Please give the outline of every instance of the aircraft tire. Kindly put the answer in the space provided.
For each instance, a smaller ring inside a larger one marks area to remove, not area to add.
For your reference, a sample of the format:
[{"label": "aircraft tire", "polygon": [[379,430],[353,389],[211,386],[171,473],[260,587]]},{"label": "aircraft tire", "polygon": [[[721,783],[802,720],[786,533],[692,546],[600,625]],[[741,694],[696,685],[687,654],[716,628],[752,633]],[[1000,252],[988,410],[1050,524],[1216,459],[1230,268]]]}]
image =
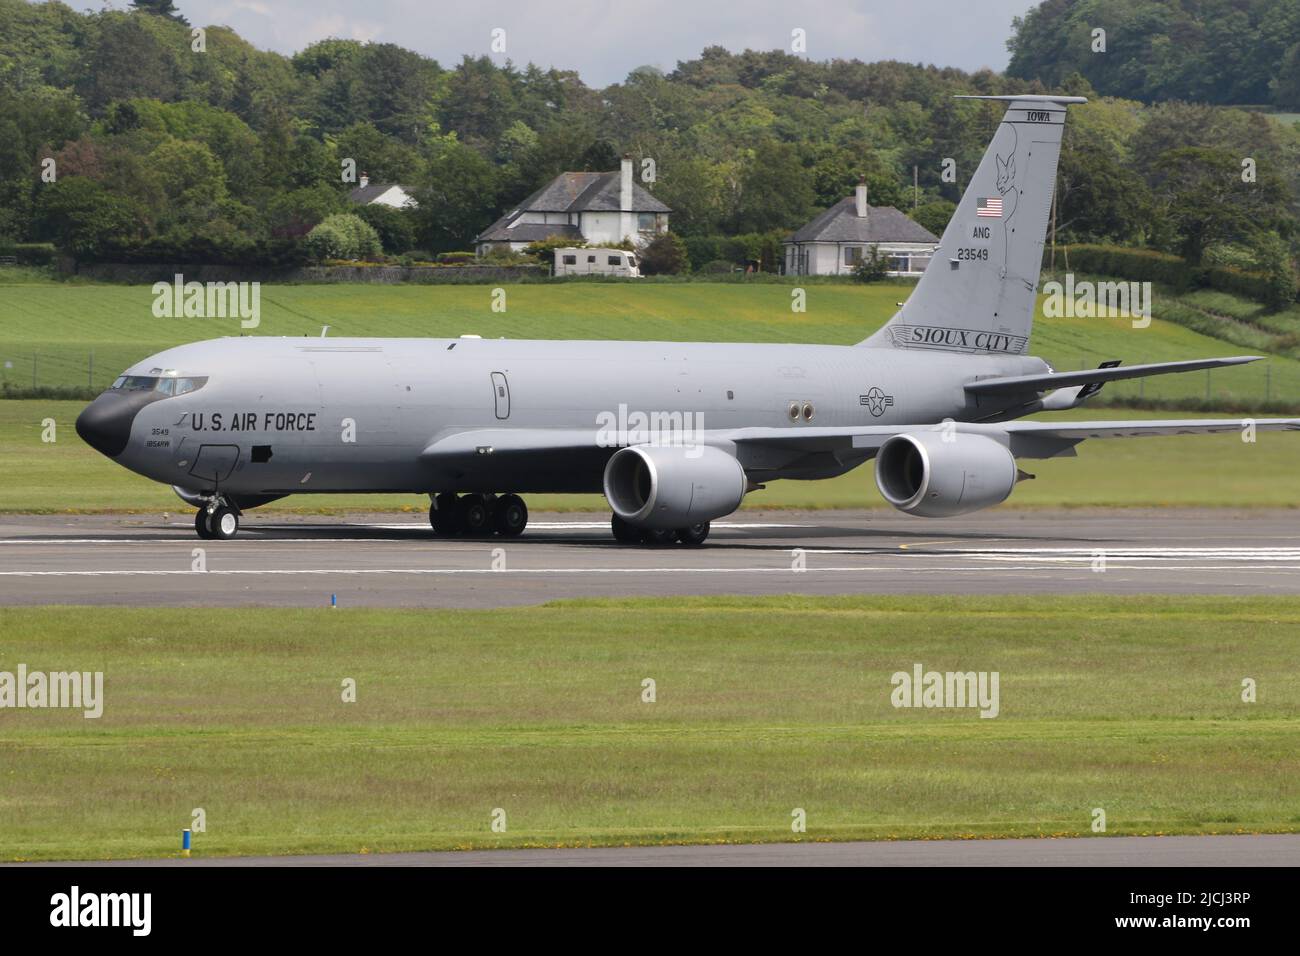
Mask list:
[{"label": "aircraft tire", "polygon": [[239,513],[234,509],[224,505],[219,507],[211,516],[209,523],[211,538],[218,540],[227,540],[232,539],[237,535],[239,528]]},{"label": "aircraft tire", "polygon": [[461,531],[467,535],[479,536],[491,532],[491,507],[485,496],[480,494],[468,494],[460,497],[458,503]]},{"label": "aircraft tire", "polygon": [[703,544],[710,532],[710,522],[701,522],[675,531],[676,540],[687,546],[699,546]]},{"label": "aircraft tire", "polygon": [[672,544],[676,539],[676,531],[669,529],[654,529],[643,532],[642,539],[643,543],[653,546],[662,546]]},{"label": "aircraft tire", "polygon": [[205,540],[212,540],[214,536],[209,528],[207,507],[203,507],[196,512],[195,519],[195,529],[199,538]]},{"label": "aircraft tire", "polygon": [[614,537],[619,544],[636,544],[642,541],[642,532],[616,514],[613,514],[611,522],[611,527]]},{"label": "aircraft tire", "polygon": [[513,494],[507,494],[498,499],[493,503],[492,514],[492,521],[497,533],[504,537],[518,537],[524,530],[528,521],[528,510],[522,498]]},{"label": "aircraft tire", "polygon": [[460,512],[456,495],[452,493],[442,493],[437,496],[435,502],[431,503],[429,514],[430,525],[435,533],[440,536],[453,536],[458,532],[460,525]]}]

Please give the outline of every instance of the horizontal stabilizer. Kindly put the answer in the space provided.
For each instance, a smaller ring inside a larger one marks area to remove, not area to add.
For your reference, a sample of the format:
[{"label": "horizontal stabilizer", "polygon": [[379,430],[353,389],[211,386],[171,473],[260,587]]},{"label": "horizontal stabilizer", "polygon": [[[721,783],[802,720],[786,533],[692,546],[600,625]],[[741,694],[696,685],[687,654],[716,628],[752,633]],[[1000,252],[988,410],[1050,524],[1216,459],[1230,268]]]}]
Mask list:
[{"label": "horizontal stabilizer", "polygon": [[1022,393],[1107,382],[1111,381],[1232,366],[1258,361],[1262,356],[1237,356],[1233,357],[1087,369],[1078,371],[989,378],[973,381],[964,386],[966,392],[973,395],[1001,393]]}]

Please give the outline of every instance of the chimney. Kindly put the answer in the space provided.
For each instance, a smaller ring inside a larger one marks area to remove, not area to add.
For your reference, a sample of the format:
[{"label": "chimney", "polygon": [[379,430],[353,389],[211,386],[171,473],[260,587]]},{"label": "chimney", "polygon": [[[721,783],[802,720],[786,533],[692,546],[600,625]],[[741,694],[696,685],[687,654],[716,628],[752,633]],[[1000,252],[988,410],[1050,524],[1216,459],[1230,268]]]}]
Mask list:
[{"label": "chimney", "polygon": [[868,205],[867,201],[868,189],[865,178],[863,178],[856,187],[855,203],[856,207],[856,214],[858,218],[866,218],[868,214]]},{"label": "chimney", "polygon": [[369,180],[368,173],[363,171],[360,177],[360,187],[364,188],[368,186]]},{"label": "chimney", "polygon": [[633,196],[632,181],[633,160],[630,154],[624,154],[621,163],[620,198],[620,209],[626,212],[632,209]]}]

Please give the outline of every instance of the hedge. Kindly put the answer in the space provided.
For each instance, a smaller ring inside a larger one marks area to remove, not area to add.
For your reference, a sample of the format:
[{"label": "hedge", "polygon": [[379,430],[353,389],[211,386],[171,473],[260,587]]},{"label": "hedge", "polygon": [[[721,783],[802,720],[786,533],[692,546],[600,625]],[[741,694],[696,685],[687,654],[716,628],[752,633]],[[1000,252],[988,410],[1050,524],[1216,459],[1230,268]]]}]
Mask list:
[{"label": "hedge", "polygon": [[54,261],[56,254],[55,246],[51,243],[28,243],[0,242],[0,257],[15,257],[19,265],[36,266],[47,265]]},{"label": "hedge", "polygon": [[1077,272],[1114,276],[1134,281],[1149,281],[1164,284],[1179,292],[1201,287],[1209,287],[1261,302],[1268,302],[1273,291],[1267,273],[1249,271],[1229,266],[1193,266],[1178,256],[1152,250],[1099,245],[1068,245],[1057,250],[1057,264],[1068,262],[1070,269]]}]

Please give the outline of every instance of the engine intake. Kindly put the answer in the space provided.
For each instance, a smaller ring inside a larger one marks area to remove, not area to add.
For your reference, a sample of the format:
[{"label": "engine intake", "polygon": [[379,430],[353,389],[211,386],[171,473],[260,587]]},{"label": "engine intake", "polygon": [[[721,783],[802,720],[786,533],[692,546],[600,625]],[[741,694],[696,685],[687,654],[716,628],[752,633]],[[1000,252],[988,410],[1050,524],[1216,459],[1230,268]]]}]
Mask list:
[{"label": "engine intake", "polygon": [[605,495],[614,513],[635,527],[650,529],[678,529],[724,516],[736,510],[742,500],[747,484],[743,468],[733,456],[719,449],[707,446],[670,446],[638,445],[620,449],[608,460],[603,479]]},{"label": "engine intake", "polygon": [[948,442],[938,433],[902,434],[891,437],[881,447],[876,458],[876,483],[883,497],[892,505],[903,512],[925,517],[954,516],[987,508],[1007,500],[1017,480],[1017,466],[1013,455],[1004,445],[985,436],[955,432]]}]

